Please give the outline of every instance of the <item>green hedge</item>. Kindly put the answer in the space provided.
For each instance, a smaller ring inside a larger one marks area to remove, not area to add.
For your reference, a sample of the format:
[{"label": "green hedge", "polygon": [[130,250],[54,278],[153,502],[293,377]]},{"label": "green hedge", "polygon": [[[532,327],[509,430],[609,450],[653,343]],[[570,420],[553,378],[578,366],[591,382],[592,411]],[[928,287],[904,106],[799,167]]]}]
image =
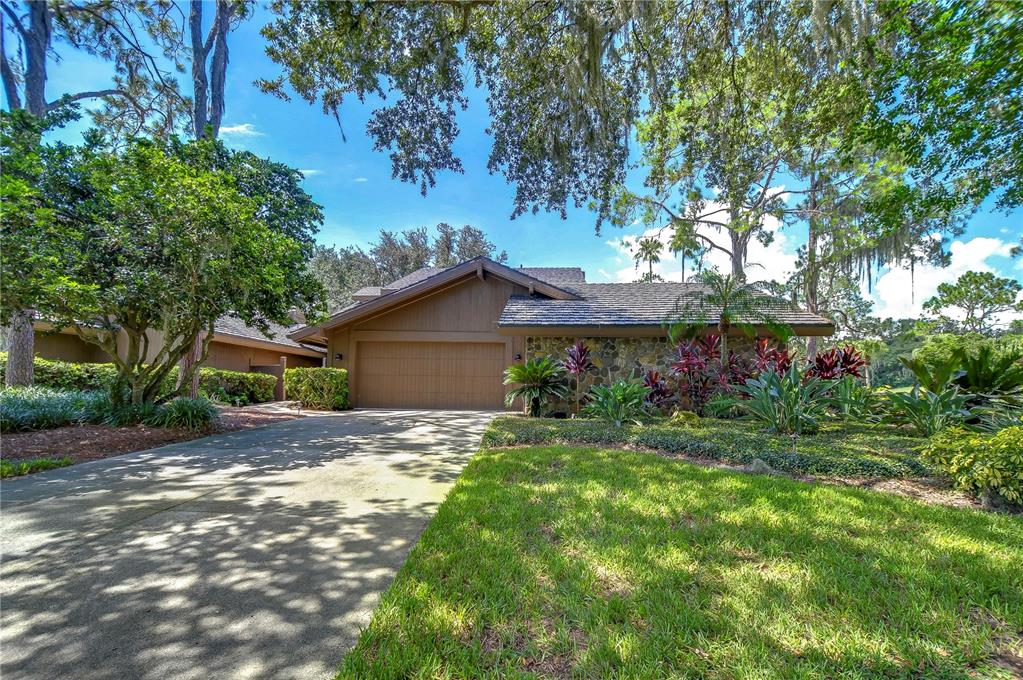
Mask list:
[{"label": "green hedge", "polygon": [[[277,378],[271,375],[224,370],[203,366],[200,370],[200,391],[218,401],[241,404],[272,401]],[[107,390],[116,377],[116,367],[110,363],[79,363],[48,360],[36,356],[34,363],[35,376],[33,385],[61,390],[82,391]],[[178,370],[176,366],[165,382],[165,388],[169,392],[176,383]],[[0,382],[2,382],[6,363],[6,353],[0,353]]]},{"label": "green hedge", "polygon": [[346,369],[324,368],[286,368],[284,375],[286,399],[299,401],[306,407],[310,408],[332,410],[341,410],[349,407],[348,377]]},{"label": "green hedge", "polygon": [[749,422],[706,418],[682,427],[672,426],[666,421],[617,428],[599,421],[582,419],[564,420],[501,416],[493,420],[483,436],[484,447],[559,444],[630,446],[738,464],[748,464],[758,458],[774,468],[791,473],[836,476],[895,478],[933,476],[936,470],[922,460],[918,452],[921,442],[889,427],[848,424],[827,424],[815,435],[799,437],[793,452],[792,440],[787,436],[768,434]]}]

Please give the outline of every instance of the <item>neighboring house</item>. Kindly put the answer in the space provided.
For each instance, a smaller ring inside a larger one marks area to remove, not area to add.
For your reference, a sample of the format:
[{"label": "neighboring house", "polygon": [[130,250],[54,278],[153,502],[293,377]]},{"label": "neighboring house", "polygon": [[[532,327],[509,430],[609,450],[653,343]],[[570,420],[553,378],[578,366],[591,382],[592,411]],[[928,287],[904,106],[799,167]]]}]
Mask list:
[{"label": "neighboring house", "polygon": [[[313,343],[298,343],[287,334],[304,326],[298,323],[289,327],[274,323],[269,324],[269,335],[246,325],[241,320],[226,316],[217,320],[207,359],[203,366],[246,372],[253,371],[277,373],[282,364],[292,367],[322,366],[326,355],[324,348]],[[54,333],[52,325],[38,320],[35,325],[35,354],[43,358],[83,363],[103,363],[111,361],[111,357],[96,345],[82,340],[70,329]],[[149,356],[154,356],[161,347],[157,340],[151,344]],[[160,336],[154,333],[154,339]]]},{"label": "neighboring house", "polygon": [[[385,287],[363,288],[354,294],[355,303],[337,312],[321,325],[304,327],[289,334],[296,341],[327,344],[329,366],[348,369],[352,403],[355,407],[504,409],[503,372],[509,364],[548,354],[564,357],[564,350],[578,338],[590,345],[597,368],[587,382],[609,382],[622,377],[638,378],[647,367],[666,371],[671,354],[664,322],[689,300],[705,292],[700,284],[664,283],[587,284],[580,268],[512,268],[482,257],[446,269],[424,268]],[[789,325],[797,335],[829,336],[835,330],[831,321],[765,296],[765,305],[772,305],[772,316]]]}]

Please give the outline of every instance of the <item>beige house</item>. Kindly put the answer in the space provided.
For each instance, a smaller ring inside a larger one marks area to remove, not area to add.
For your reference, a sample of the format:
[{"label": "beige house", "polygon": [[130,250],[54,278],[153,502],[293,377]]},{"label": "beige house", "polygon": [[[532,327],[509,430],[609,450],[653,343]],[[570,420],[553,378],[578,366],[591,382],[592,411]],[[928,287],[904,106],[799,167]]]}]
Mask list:
[{"label": "beige house", "polygon": [[[363,288],[354,295],[355,302],[319,325],[302,327],[288,334],[295,342],[325,344],[328,352],[327,365],[348,370],[352,403],[357,407],[505,409],[503,373],[508,364],[547,354],[561,355],[578,338],[588,342],[598,368],[592,379],[599,382],[638,376],[648,367],[666,371],[670,354],[665,323],[688,300],[707,292],[700,284],[664,283],[587,283],[580,268],[512,268],[482,257],[445,269],[425,268],[383,287]],[[835,332],[831,321],[765,297],[776,319],[788,324],[798,336],[826,336]]]},{"label": "beige house", "polygon": [[[324,348],[315,344],[297,342],[289,337],[287,333],[302,327],[300,323],[289,327],[271,323],[269,336],[237,319],[225,316],[217,321],[207,360],[204,366],[236,371],[279,372],[281,366],[294,367],[317,367],[323,365],[326,355]],[[111,357],[96,345],[83,340],[69,328],[57,333],[49,323],[37,320],[35,327],[35,355],[47,359],[86,363],[107,363]],[[160,349],[158,342],[152,342],[150,357]],[[123,347],[127,343],[118,343]]]}]

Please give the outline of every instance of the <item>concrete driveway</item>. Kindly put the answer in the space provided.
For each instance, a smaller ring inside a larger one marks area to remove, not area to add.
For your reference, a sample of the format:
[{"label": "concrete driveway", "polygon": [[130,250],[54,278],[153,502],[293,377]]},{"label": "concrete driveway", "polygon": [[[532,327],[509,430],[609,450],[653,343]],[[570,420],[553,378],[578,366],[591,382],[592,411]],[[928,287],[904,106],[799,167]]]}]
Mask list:
[{"label": "concrete driveway", "polygon": [[226,434],[34,475],[2,483],[2,568],[0,626],[3,678],[318,678],[331,676],[424,527],[473,452],[492,414],[471,412],[359,411],[291,421],[255,430]]}]

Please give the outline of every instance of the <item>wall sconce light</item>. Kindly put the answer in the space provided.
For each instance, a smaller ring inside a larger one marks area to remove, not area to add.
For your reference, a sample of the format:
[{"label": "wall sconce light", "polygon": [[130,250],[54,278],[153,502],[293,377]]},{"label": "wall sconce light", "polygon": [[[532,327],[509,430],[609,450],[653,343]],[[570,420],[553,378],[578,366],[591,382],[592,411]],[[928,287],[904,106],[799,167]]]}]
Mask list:
[{"label": "wall sconce light", "polygon": [[339,352],[335,354],[335,359],[340,361],[341,360],[343,359],[343,354],[340,352]]},{"label": "wall sconce light", "polygon": [[522,359],[522,355],[520,354],[515,354],[514,359],[515,361],[519,361]]}]

